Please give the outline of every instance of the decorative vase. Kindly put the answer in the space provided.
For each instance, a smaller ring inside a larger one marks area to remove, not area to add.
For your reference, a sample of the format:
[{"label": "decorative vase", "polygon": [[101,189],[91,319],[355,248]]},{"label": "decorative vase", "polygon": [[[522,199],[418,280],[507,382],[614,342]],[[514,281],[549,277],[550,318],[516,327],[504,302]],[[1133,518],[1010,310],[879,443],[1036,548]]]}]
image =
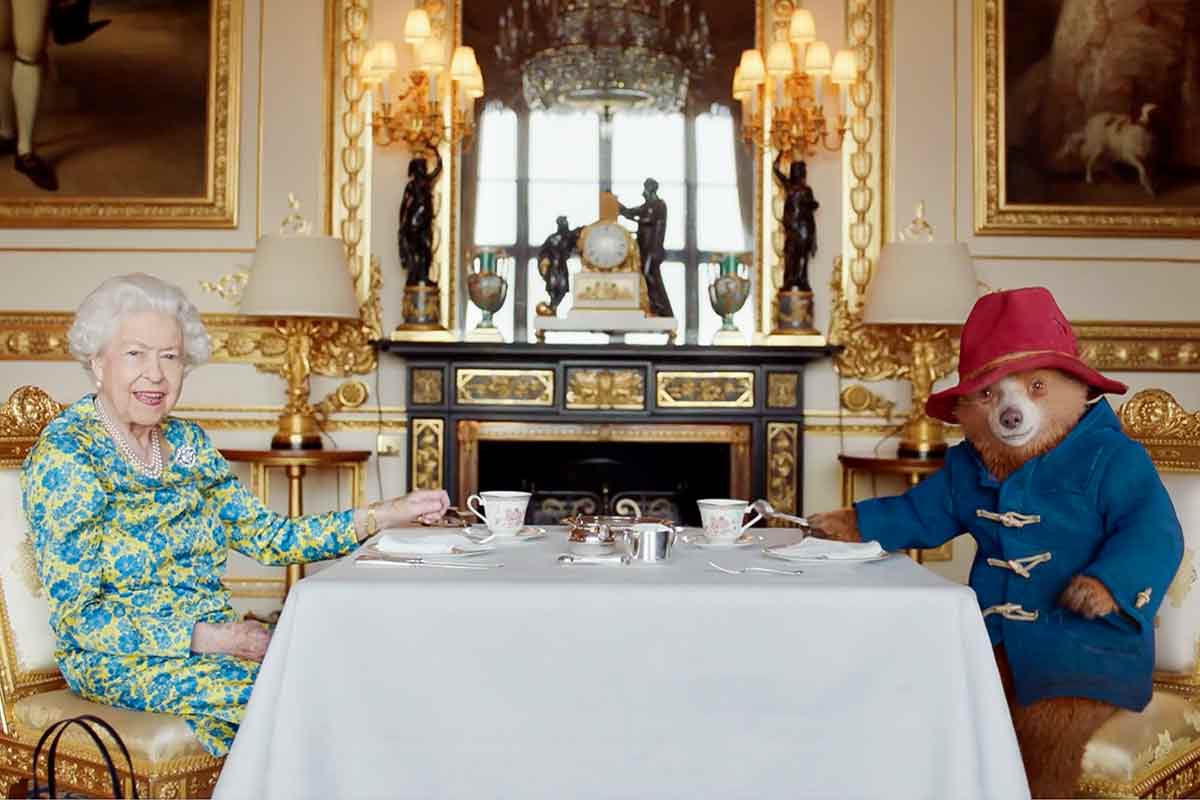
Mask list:
[{"label": "decorative vase", "polygon": [[746,345],[746,340],[734,321],[734,315],[743,307],[749,296],[751,287],[751,280],[738,272],[745,268],[741,254],[723,254],[718,261],[719,272],[707,288],[712,309],[722,317],[722,326],[713,337],[712,345]]},{"label": "decorative vase", "polygon": [[468,295],[472,303],[482,311],[482,318],[479,324],[467,334],[466,339],[472,341],[504,342],[503,336],[496,326],[493,318],[494,314],[502,308],[507,297],[508,281],[498,272],[502,261],[509,261],[503,250],[492,248],[478,248],[471,264],[471,271],[467,278]]}]

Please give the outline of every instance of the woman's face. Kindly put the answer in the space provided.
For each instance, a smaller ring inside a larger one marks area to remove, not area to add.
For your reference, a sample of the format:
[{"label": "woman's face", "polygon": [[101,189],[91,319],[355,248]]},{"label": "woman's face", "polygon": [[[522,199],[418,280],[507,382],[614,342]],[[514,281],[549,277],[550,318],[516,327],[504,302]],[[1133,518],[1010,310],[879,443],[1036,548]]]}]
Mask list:
[{"label": "woman's face", "polygon": [[122,317],[115,333],[105,350],[92,361],[92,368],[100,384],[98,390],[108,412],[116,421],[131,427],[157,425],[171,410],[177,402],[184,375],[182,335],[176,319],[172,316],[158,312],[137,312]]}]

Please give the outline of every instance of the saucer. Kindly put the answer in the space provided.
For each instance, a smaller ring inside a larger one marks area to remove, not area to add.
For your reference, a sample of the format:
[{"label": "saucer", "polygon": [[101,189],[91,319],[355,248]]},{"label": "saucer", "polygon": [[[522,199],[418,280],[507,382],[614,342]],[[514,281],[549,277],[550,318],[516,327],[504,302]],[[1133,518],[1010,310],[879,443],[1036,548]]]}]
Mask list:
[{"label": "saucer", "polygon": [[752,546],[758,543],[758,538],[754,534],[747,532],[734,539],[728,540],[711,540],[700,530],[690,530],[683,535],[683,541],[692,546],[707,549],[734,549]]},{"label": "saucer", "polygon": [[[524,526],[514,534],[496,534],[490,541],[494,543],[509,542],[520,542],[537,540],[545,537],[547,532],[545,528],[533,526]],[[493,536],[492,532],[483,524],[470,525],[470,534],[474,537],[484,537]]]}]

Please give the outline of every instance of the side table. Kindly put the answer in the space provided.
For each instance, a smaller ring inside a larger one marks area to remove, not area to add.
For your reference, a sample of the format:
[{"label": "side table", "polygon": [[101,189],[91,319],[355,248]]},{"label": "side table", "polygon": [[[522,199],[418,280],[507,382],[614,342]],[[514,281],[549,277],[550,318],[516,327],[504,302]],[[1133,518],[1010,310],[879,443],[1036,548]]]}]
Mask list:
[{"label": "side table", "polygon": [[[349,472],[351,506],[358,506],[364,502],[363,494],[365,465],[372,451],[360,450],[255,450],[221,449],[222,455],[230,462],[250,463],[251,472],[251,490],[265,506],[269,501],[268,468],[283,469],[288,479],[288,516],[293,517],[303,516],[303,479],[307,468],[332,468]],[[294,584],[304,576],[304,564],[291,564],[286,567],[285,596]]]},{"label": "side table", "polygon": [[[855,479],[858,474],[901,476],[905,478],[909,487],[914,486],[924,478],[940,469],[944,463],[942,458],[907,458],[895,456],[856,455],[844,453],[837,455],[842,469],[842,506],[851,506],[855,500]],[[953,558],[952,542],[947,542],[939,547],[926,550],[910,549],[907,554],[919,563],[930,561],[947,561]]]}]

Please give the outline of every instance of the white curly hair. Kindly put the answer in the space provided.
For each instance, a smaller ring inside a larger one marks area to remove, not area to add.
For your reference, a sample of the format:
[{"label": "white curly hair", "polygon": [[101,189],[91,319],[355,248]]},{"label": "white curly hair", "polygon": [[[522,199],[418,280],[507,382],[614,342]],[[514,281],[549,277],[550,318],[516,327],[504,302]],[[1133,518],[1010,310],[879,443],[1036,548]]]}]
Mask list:
[{"label": "white curly hair", "polygon": [[158,312],[174,317],[180,328],[183,344],[183,358],[185,369],[201,365],[209,359],[211,352],[209,337],[198,311],[179,287],[145,273],[132,273],[107,279],[88,295],[80,305],[68,333],[69,352],[91,373],[91,361],[103,352],[116,332],[122,318],[129,314],[144,312]]}]

